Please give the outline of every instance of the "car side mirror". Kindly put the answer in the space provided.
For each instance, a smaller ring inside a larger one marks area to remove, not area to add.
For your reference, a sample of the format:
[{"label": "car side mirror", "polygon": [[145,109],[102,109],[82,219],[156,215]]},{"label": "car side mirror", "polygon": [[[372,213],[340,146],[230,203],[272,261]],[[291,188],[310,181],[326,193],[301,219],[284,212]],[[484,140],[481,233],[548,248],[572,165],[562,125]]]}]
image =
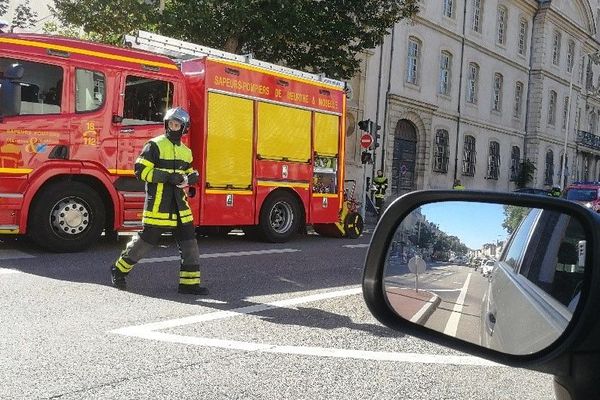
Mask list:
[{"label": "car side mirror", "polygon": [[[366,260],[363,278],[363,292],[368,308],[378,320],[391,328],[497,362],[554,374],[559,385],[572,394],[577,393],[570,384],[573,380],[573,370],[569,366],[574,357],[580,357],[581,346],[585,343],[585,351],[600,351],[600,344],[589,339],[600,336],[600,325],[597,316],[600,297],[600,266],[598,262],[600,217],[576,203],[554,198],[523,194],[461,191],[422,191],[410,193],[399,198],[388,207],[378,224],[371,241]],[[588,394],[597,385],[591,381],[578,387]],[[600,365],[600,356],[593,361]]]}]

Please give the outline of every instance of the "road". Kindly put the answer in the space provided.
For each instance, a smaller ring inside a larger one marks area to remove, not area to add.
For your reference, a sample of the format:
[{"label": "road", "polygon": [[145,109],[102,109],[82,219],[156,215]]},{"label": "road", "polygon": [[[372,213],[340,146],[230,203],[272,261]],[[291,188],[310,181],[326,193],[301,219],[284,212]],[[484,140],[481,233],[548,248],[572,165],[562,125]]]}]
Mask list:
[{"label": "road", "polygon": [[118,291],[109,285],[108,267],[126,243],[126,236],[117,243],[102,240],[88,252],[76,254],[52,254],[39,251],[24,240],[3,240],[0,247],[0,399],[357,399],[548,399],[553,397],[551,376],[500,366],[393,331],[379,324],[369,313],[360,294],[362,267],[370,235],[354,240],[328,239],[313,235],[301,236],[291,242],[277,245],[250,241],[237,234],[222,238],[200,238],[203,277],[211,292],[205,299],[176,294],[178,271],[175,245],[168,240],[133,271],[128,281],[129,292]]}]

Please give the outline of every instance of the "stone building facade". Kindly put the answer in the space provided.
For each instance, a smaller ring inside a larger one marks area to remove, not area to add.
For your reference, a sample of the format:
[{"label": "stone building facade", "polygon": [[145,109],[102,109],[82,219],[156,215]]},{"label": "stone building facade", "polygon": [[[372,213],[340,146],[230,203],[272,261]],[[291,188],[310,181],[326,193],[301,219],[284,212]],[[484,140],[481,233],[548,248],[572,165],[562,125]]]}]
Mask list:
[{"label": "stone building facade", "polygon": [[[600,0],[422,0],[420,13],[411,20],[398,23],[380,46],[365,56],[363,74],[353,80],[353,88],[360,87],[360,97],[350,113],[353,120],[370,119],[381,125],[381,146],[376,151],[374,165],[349,167],[348,172],[362,183],[361,173],[370,177],[375,169],[383,169],[390,182],[390,195],[394,197],[411,190],[424,189],[451,188],[457,178],[469,189],[508,191],[516,190],[516,179],[523,159],[531,161],[536,168],[529,186],[543,188],[560,185],[565,138],[567,142],[565,181],[582,180],[600,180],[600,139],[598,135],[600,68],[594,55],[600,48],[594,15],[599,15]],[[348,130],[348,160],[361,160],[355,147],[361,132]]]}]

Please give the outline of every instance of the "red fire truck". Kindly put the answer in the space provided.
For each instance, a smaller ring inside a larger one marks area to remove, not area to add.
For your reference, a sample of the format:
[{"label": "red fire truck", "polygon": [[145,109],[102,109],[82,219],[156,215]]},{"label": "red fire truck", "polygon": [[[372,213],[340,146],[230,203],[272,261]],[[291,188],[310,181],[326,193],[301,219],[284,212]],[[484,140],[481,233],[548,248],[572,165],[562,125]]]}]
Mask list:
[{"label": "red fire truck", "polygon": [[103,233],[140,229],[145,186],[133,176],[133,165],[145,142],[163,132],[162,116],[171,106],[181,106],[189,110],[192,120],[188,143],[194,154],[194,167],[202,174],[199,184],[189,190],[196,227],[242,228],[272,242],[285,242],[309,223],[317,232],[356,237],[362,232],[362,220],[352,199],[346,199],[344,191],[344,159],[345,87],[343,82],[152,34],[140,32],[127,38],[132,48],[122,48],[61,37],[27,34],[0,34],[0,234],[27,234],[38,244],[52,251],[65,252],[82,250],[94,243]]}]

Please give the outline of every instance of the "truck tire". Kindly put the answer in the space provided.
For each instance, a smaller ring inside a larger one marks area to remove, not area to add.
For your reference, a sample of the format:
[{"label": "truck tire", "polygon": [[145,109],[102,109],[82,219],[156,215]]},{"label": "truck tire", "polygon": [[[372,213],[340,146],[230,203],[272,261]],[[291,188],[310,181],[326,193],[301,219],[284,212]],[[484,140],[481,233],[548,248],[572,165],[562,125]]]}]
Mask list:
[{"label": "truck tire", "polygon": [[28,224],[28,232],[31,239],[41,247],[53,252],[64,253],[81,251],[87,248],[99,239],[104,228],[106,214],[105,207],[98,193],[83,183],[70,181],[52,184],[41,191],[31,206]]},{"label": "truck tire", "polygon": [[261,209],[259,220],[259,231],[262,239],[272,243],[282,243],[288,241],[298,232],[300,223],[301,211],[298,202],[293,195],[285,191],[277,191],[267,197]]}]

